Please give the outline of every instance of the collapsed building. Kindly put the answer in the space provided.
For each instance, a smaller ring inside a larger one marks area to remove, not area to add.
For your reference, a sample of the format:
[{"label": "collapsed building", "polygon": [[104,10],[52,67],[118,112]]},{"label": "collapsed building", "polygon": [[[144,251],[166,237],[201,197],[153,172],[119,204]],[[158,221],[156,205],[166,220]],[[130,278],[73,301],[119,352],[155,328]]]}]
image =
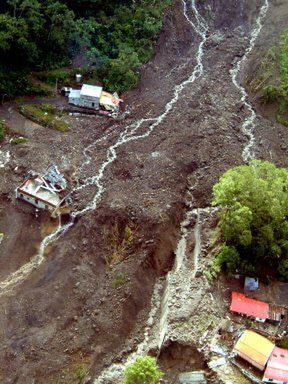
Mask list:
[{"label": "collapsed building", "polygon": [[81,90],[65,88],[65,95],[68,95],[69,100],[69,104],[75,105],[79,107],[93,109],[98,110],[102,108],[108,112],[117,113],[119,110],[119,106],[122,101],[116,93],[112,94],[105,91],[104,92],[102,87],[85,84],[83,84]]},{"label": "collapsed building", "polygon": [[62,213],[68,213],[69,209],[67,203],[67,195],[68,197],[67,184],[64,175],[60,173],[56,165],[52,163],[43,175],[30,171],[22,184],[16,188],[16,198],[27,202],[40,209],[46,210],[50,212],[52,217],[55,217]]},{"label": "collapsed building", "polygon": [[288,380],[288,350],[278,347],[265,337],[251,330],[245,330],[237,342],[234,348],[234,352],[239,356],[261,371],[265,370],[262,381],[266,383],[287,384]]}]

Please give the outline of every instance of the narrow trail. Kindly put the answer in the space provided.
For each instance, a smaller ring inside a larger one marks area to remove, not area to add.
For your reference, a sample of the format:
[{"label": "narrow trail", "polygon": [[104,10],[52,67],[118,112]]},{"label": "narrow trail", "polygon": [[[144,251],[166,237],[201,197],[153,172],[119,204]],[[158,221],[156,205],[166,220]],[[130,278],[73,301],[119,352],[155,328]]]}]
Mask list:
[{"label": "narrow trail", "polygon": [[[89,186],[96,186],[98,189],[92,200],[83,209],[72,212],[70,222],[62,226],[61,225],[52,233],[43,239],[40,245],[39,252],[31,260],[0,283],[0,296],[7,293],[16,285],[28,277],[32,271],[39,267],[43,263],[46,248],[69,230],[73,226],[75,219],[87,213],[96,209],[102,196],[105,191],[104,180],[104,174],[107,167],[117,159],[117,149],[123,145],[132,141],[143,139],[148,137],[154,130],[166,117],[178,101],[181,93],[186,86],[192,83],[200,77],[203,73],[203,47],[206,41],[208,28],[200,14],[199,14],[195,5],[195,0],[191,0],[191,7],[195,18],[195,22],[189,17],[187,4],[185,0],[182,0],[183,6],[183,12],[187,21],[201,38],[196,57],[196,64],[190,77],[174,88],[173,97],[165,106],[164,112],[157,117],[153,118],[143,118],[127,126],[120,135],[116,142],[107,149],[106,159],[102,164],[95,175],[84,180],[83,185],[75,187],[72,191],[72,194]],[[99,139],[84,150],[84,161],[79,169],[83,170],[93,159],[88,155],[88,151],[97,143],[102,140]],[[138,129],[147,122],[149,126],[144,133],[137,134]]]},{"label": "narrow trail", "polygon": [[242,125],[241,130],[244,135],[248,137],[248,142],[245,146],[242,153],[242,157],[245,163],[255,158],[256,154],[255,153],[255,138],[254,133],[256,114],[249,100],[248,94],[245,89],[240,83],[237,79],[238,76],[254,47],[258,36],[261,31],[263,25],[263,21],[266,16],[268,10],[269,4],[269,0],[264,0],[264,3],[261,8],[259,15],[256,20],[256,25],[252,31],[250,41],[248,46],[242,58],[238,61],[234,67],[230,72],[233,83],[240,92],[241,96],[241,101],[247,109],[249,114]]}]

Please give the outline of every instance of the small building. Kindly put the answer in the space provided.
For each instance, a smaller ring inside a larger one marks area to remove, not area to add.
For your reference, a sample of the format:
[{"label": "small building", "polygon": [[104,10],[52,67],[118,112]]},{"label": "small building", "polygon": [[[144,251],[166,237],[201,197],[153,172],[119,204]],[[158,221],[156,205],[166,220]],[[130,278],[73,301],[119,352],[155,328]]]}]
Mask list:
[{"label": "small building", "polygon": [[75,105],[79,107],[87,108],[97,110],[101,107],[106,111],[115,112],[119,112],[119,105],[123,100],[119,98],[119,97],[116,93],[112,94],[105,91],[103,91],[102,87],[85,84],[83,84],[81,90],[71,89],[69,92],[69,104]]},{"label": "small building", "polygon": [[60,93],[62,96],[69,97],[69,95],[72,90],[72,88],[70,87],[62,87]]},{"label": "small building", "polygon": [[65,179],[54,164],[51,164],[47,169],[44,175],[42,175],[32,172],[30,172],[28,176],[20,186],[16,190],[16,198],[23,200],[31,204],[40,209],[48,210],[54,218],[61,213],[65,208],[67,209],[66,203],[67,191],[66,192],[67,184]]},{"label": "small building", "polygon": [[256,291],[259,287],[259,282],[258,278],[245,277],[244,290],[249,291]]},{"label": "small building", "polygon": [[243,294],[238,292],[232,292],[232,299],[230,307],[231,311],[253,317],[258,321],[263,322],[266,320],[268,320],[275,323],[279,323],[283,318],[286,314],[286,309],[281,307],[277,305],[271,304],[251,298],[247,297]]},{"label": "small building", "polygon": [[100,102],[100,98],[102,93],[102,87],[85,84],[84,83],[81,89],[82,90],[75,90],[73,88],[70,92],[69,97],[69,103],[72,104],[76,105],[80,107],[84,107],[94,109],[99,109]]},{"label": "small building", "polygon": [[237,292],[232,292],[232,301],[230,306],[230,310],[238,313],[243,314],[254,317],[259,321],[264,322],[269,316],[269,304],[261,301],[246,297],[244,294]]},{"label": "small building", "polygon": [[284,384],[288,383],[288,351],[279,347],[275,347],[272,352],[267,364],[267,367],[264,374],[263,382],[267,383],[271,383]]},{"label": "small building", "polygon": [[234,352],[242,358],[260,370],[264,370],[265,366],[271,355],[274,348],[274,344],[271,341],[255,332],[249,330],[245,330],[236,344],[234,348]]},{"label": "small building", "polygon": [[193,372],[189,372],[181,373],[179,376],[179,383],[184,384],[206,384],[207,382],[205,377],[205,373],[202,371],[195,371]]}]

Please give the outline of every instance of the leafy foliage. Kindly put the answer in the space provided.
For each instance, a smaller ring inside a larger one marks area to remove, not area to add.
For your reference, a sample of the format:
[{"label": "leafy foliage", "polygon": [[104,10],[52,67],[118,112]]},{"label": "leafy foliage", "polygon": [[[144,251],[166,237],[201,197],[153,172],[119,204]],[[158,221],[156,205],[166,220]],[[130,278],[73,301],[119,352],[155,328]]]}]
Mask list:
[{"label": "leafy foliage", "polygon": [[[142,63],[147,61],[152,57],[154,41],[162,26],[162,11],[172,0],[112,0],[108,2],[101,0],[68,0],[64,1],[54,0],[3,0],[0,5],[0,94],[6,94],[10,96],[34,92],[27,78],[27,74],[32,71],[45,71],[62,67],[69,64],[74,55],[86,53],[91,65],[95,67],[97,77],[102,79],[106,87],[120,92],[132,88],[137,84],[139,68]],[[65,73],[58,72],[59,78],[65,77]]]},{"label": "leafy foliage", "polygon": [[258,272],[263,267],[268,266],[278,268],[279,275],[284,278],[288,278],[288,170],[280,169],[268,162],[255,160],[248,165],[240,166],[226,172],[220,179],[213,189],[214,196],[213,205],[220,206],[219,239],[223,245],[214,263],[217,269],[223,267],[230,273],[237,271],[248,273]]},{"label": "leafy foliage", "polygon": [[16,138],[12,138],[10,142],[13,146],[14,145],[24,144],[28,142],[28,139],[23,137],[14,137]]},{"label": "leafy foliage", "polygon": [[137,358],[136,362],[128,367],[125,371],[125,379],[123,384],[153,384],[157,383],[159,379],[163,376],[163,372],[161,372],[156,363],[156,359],[152,357],[147,356]]}]

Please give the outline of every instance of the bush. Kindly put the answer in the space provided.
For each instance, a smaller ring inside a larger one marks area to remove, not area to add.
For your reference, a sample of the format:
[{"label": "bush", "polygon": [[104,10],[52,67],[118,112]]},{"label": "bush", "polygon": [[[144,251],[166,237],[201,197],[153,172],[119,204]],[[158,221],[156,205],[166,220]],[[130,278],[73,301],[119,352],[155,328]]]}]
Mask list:
[{"label": "bush", "polygon": [[5,124],[3,120],[0,120],[0,141],[3,141],[5,137]]},{"label": "bush", "polygon": [[266,102],[274,102],[278,100],[282,95],[281,89],[280,91],[279,88],[271,85],[269,85],[263,88],[265,89],[263,90],[264,94],[264,98]]},{"label": "bush", "polygon": [[163,372],[159,369],[156,363],[156,359],[152,357],[147,356],[137,358],[135,363],[126,368],[124,375],[125,379],[123,384],[156,384],[163,375]]},{"label": "bush", "polygon": [[284,340],[281,340],[278,344],[279,347],[281,348],[288,349],[288,336],[287,336],[282,339]]},{"label": "bush", "polygon": [[16,138],[12,138],[10,142],[12,146],[13,145],[17,145],[26,143],[29,140],[26,138],[22,137],[18,137]]}]

